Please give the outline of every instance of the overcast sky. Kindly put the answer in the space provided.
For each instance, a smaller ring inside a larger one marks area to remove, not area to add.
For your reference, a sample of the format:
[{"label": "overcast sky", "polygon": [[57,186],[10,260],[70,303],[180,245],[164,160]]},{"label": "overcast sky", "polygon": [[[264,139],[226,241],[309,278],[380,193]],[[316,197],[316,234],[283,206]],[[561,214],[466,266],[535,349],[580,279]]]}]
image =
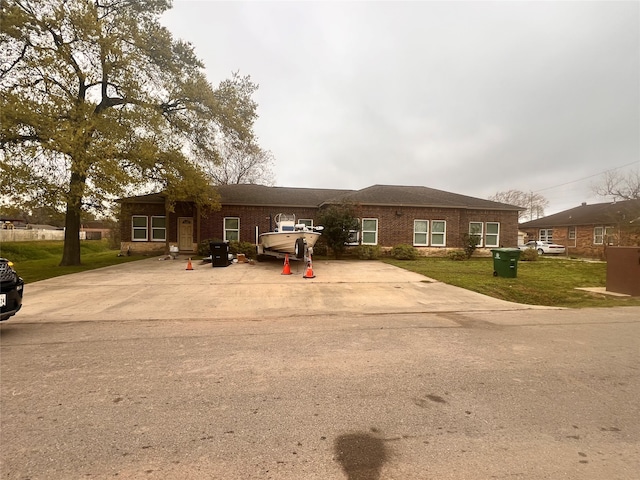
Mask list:
[{"label": "overcast sky", "polygon": [[258,84],[259,118],[255,126],[261,147],[275,156],[275,177],[277,186],[360,189],[374,184],[419,185],[482,198],[509,189],[538,192],[550,201],[547,215],[581,204],[605,201],[594,196],[590,188],[604,170],[620,167],[640,169],[640,2],[469,2],[447,1],[222,2],[202,0],[176,0],[162,21],[177,37],[190,42],[206,65],[207,76],[214,86],[237,70]]}]

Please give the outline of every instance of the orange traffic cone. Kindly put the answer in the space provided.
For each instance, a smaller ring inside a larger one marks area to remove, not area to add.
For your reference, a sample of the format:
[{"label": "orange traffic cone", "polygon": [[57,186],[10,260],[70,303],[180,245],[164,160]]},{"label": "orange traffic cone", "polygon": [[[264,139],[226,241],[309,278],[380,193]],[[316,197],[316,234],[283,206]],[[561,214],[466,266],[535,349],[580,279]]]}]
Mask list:
[{"label": "orange traffic cone", "polygon": [[289,259],[288,254],[285,254],[285,258],[283,270],[281,274],[284,275],[291,275],[292,273],[290,269]]},{"label": "orange traffic cone", "polygon": [[188,259],[188,263],[186,269],[187,270],[194,270],[192,265],[191,258]]},{"label": "orange traffic cone", "polygon": [[303,278],[307,279],[310,278],[315,278],[315,276],[313,272],[312,263],[312,258],[309,254],[307,263],[307,267],[303,276]]}]

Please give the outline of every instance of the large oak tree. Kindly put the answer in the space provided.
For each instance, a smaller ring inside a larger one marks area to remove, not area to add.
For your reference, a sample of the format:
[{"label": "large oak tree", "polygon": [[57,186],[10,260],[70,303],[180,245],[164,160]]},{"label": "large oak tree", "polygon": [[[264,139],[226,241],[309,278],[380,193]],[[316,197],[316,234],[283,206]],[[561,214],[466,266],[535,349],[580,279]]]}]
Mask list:
[{"label": "large oak tree", "polygon": [[102,205],[106,200],[144,190],[163,189],[171,200],[187,197],[202,205],[214,205],[217,201],[201,165],[196,159],[220,159],[215,140],[222,138],[244,144],[251,143],[257,104],[251,99],[256,87],[249,78],[235,74],[214,89],[205,77],[204,68],[190,44],[175,39],[159,22],[160,15],[172,6],[170,0],[0,0],[0,185],[5,203],[28,205],[64,205],[66,209],[64,251],[61,265],[80,264],[80,216],[83,208]]}]

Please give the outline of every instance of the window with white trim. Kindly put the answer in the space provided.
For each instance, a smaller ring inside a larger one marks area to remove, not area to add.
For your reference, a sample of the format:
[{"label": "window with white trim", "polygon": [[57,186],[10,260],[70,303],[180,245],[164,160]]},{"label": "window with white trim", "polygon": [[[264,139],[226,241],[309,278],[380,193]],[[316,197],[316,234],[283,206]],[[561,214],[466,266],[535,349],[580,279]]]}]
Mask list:
[{"label": "window with white trim", "polygon": [[239,241],[240,225],[240,218],[236,217],[224,217],[224,241]]},{"label": "window with white trim", "polygon": [[431,223],[431,246],[446,246],[446,221],[434,220]]},{"label": "window with white trim", "polygon": [[603,244],[604,228],[602,227],[595,227],[594,230],[594,238],[593,243],[596,244]]},{"label": "window with white trim", "polygon": [[615,228],[612,226],[605,227],[594,227],[594,244],[600,245],[606,243],[607,245],[611,245],[615,244]]},{"label": "window with white trim", "polygon": [[604,239],[608,246],[609,245],[615,245],[616,243],[615,227],[611,226],[606,226],[605,229],[604,233],[605,237]]},{"label": "window with white trim", "polygon": [[498,247],[499,243],[500,223],[498,222],[487,222],[486,224],[485,247]]},{"label": "window with white trim", "polygon": [[539,240],[541,241],[545,241],[552,242],[553,234],[553,229],[540,229],[539,232]]},{"label": "window with white trim", "polygon": [[483,247],[483,222],[469,222],[469,236],[475,236],[478,240],[477,247]]},{"label": "window with white trim", "polygon": [[146,216],[132,215],[132,241],[148,241],[148,217]]},{"label": "window with white trim", "polygon": [[309,228],[313,227],[313,220],[311,219],[300,219],[295,223],[300,224],[302,224]]},{"label": "window with white trim", "polygon": [[166,216],[151,216],[151,241],[166,241]]},{"label": "window with white trim", "polygon": [[349,246],[354,246],[359,245],[360,237],[360,231],[358,230],[350,230],[349,233],[349,237],[346,243],[345,244]]},{"label": "window with white trim", "polygon": [[572,227],[568,227],[568,231],[567,235],[568,241],[568,246],[576,246],[576,227],[574,226],[570,226]]},{"label": "window with white trim", "polygon": [[363,218],[362,223],[362,245],[377,245],[378,231],[378,219],[374,218]]},{"label": "window with white trim", "polygon": [[414,220],[414,224],[413,243],[414,246],[428,246],[428,240],[429,220]]}]

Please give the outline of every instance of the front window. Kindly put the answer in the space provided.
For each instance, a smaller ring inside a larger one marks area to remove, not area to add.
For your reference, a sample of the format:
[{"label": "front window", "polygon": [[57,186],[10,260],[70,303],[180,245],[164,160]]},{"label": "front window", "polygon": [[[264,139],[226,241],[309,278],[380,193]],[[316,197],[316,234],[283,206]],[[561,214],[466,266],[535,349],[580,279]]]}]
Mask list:
[{"label": "front window", "polygon": [[608,226],[604,228],[604,241],[605,241],[607,245],[615,245],[616,243],[615,228],[611,226]]},{"label": "front window", "polygon": [[545,241],[552,242],[553,233],[553,229],[541,229],[539,232],[539,240],[541,241]]},{"label": "front window", "polygon": [[594,227],[594,244],[602,244],[613,245],[616,243],[615,230],[614,226],[609,226],[605,227]]},{"label": "front window", "polygon": [[360,237],[360,231],[358,230],[350,230],[349,233],[349,237],[346,243],[346,245],[353,246],[359,245]]},{"label": "front window", "polygon": [[362,245],[377,245],[378,225],[378,219],[362,219]]},{"label": "front window", "polygon": [[604,231],[604,227],[595,227],[594,230],[594,238],[593,243],[597,245],[603,244]]},{"label": "front window", "polygon": [[138,216],[134,215],[132,218],[132,241],[147,241],[148,237],[148,216]]},{"label": "front window", "polygon": [[414,242],[413,242],[415,246],[428,246],[428,230],[429,222],[426,220],[414,220]]},{"label": "front window", "polygon": [[473,236],[477,237],[477,246],[482,248],[483,244],[483,222],[470,222],[469,227],[469,236],[471,237]]},{"label": "front window", "polygon": [[151,218],[151,228],[152,236],[151,234],[152,241],[166,241],[166,218],[163,216],[155,216]]},{"label": "front window", "polygon": [[496,222],[487,222],[486,227],[486,235],[485,239],[486,239],[485,243],[486,247],[499,247],[499,237],[500,223]]},{"label": "front window", "polygon": [[224,240],[229,242],[234,241],[238,242],[239,240],[240,226],[239,228],[240,220],[238,217],[225,217],[224,220]]},{"label": "front window", "polygon": [[437,221],[433,220],[431,224],[431,246],[446,246],[446,221]]},{"label": "front window", "polygon": [[299,224],[302,224],[309,228],[313,227],[313,220],[311,219],[300,219],[296,222]]},{"label": "front window", "polygon": [[576,227],[568,227],[568,237],[569,243],[573,245],[574,247],[576,244]]}]

